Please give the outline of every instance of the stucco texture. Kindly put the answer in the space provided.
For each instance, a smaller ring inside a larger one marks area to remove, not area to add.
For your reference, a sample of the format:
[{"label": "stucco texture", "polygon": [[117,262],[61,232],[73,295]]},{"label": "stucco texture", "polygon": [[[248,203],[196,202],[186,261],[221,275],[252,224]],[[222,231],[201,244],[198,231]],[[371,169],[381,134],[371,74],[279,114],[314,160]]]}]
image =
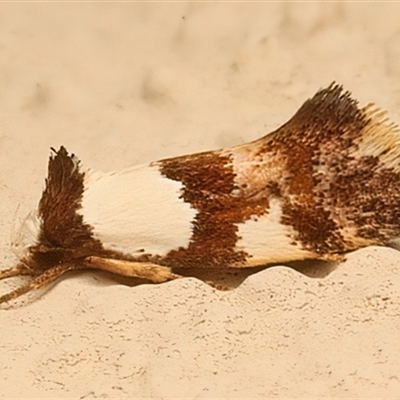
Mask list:
[{"label": "stucco texture", "polygon": [[[4,3],[0,4],[0,184],[2,204],[0,211],[0,245],[2,268],[12,267],[18,261],[10,244],[21,219],[37,205],[44,183],[50,147],[64,146],[91,169],[114,170],[166,157],[241,144],[261,136],[285,122],[307,98],[333,81],[341,83],[363,104],[374,102],[388,110],[392,120],[400,123],[400,4],[394,3]],[[372,247],[353,252],[339,265],[308,263],[242,272],[236,276],[230,272],[214,274],[220,282],[234,282],[235,290],[221,292],[204,283],[208,277],[195,270],[192,277],[158,285],[129,283],[103,273],[89,272],[67,275],[43,295],[28,295],[23,303],[0,309],[0,398],[236,398],[345,398],[400,398],[400,253],[395,249]],[[0,286],[2,294],[19,283],[4,281]]]}]

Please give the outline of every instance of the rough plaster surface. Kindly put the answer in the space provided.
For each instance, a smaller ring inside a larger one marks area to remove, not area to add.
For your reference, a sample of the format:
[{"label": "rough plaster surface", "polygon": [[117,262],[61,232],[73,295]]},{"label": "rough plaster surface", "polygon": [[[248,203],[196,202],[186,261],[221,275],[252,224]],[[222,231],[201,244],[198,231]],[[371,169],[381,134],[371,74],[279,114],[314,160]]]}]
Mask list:
[{"label": "rough plaster surface", "polygon": [[[394,3],[212,4],[184,3],[154,4],[4,3],[0,5],[0,185],[3,203],[0,212],[2,267],[10,267],[17,261],[11,250],[11,237],[21,218],[36,205],[43,187],[49,148],[63,144],[93,168],[108,170],[169,156],[238,144],[258,137],[284,122],[308,96],[334,80],[342,83],[363,103],[374,101],[389,111],[393,120],[400,123],[400,40],[398,26],[400,6]],[[393,249],[367,248],[350,254],[346,262],[324,273],[309,267],[307,275],[283,265],[251,274],[233,291],[219,292],[194,277],[159,285],[123,285],[111,277],[94,273],[76,274],[65,278],[40,298],[30,297],[23,307],[0,310],[0,397],[42,398],[239,397],[399,398],[400,391],[400,252]],[[0,287],[4,292],[12,286],[5,281]]]}]

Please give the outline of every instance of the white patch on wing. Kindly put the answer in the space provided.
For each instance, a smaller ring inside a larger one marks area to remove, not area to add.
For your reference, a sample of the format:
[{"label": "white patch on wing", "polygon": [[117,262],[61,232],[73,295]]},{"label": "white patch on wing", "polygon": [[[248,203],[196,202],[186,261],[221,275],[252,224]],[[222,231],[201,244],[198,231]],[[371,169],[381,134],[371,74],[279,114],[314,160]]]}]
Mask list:
[{"label": "white patch on wing", "polygon": [[100,240],[106,248],[115,250],[134,255],[140,250],[155,255],[165,255],[171,250],[181,247],[187,247],[192,234],[192,223],[197,211],[180,198],[182,186],[181,182],[170,180],[161,174],[157,165],[145,165],[135,167],[119,172],[108,173],[88,171],[85,176],[85,189],[83,194],[82,209],[78,211],[83,217],[85,222],[93,227],[94,237]]},{"label": "white patch on wing", "polygon": [[281,224],[282,208],[280,199],[271,199],[269,213],[259,217],[254,216],[254,218],[238,225],[238,234],[240,238],[237,244],[237,250],[244,251],[252,256],[246,263],[249,266],[253,266],[271,263],[275,263],[306,259],[315,257],[315,254],[302,248],[301,244],[293,244],[293,239],[295,232],[292,227]]}]

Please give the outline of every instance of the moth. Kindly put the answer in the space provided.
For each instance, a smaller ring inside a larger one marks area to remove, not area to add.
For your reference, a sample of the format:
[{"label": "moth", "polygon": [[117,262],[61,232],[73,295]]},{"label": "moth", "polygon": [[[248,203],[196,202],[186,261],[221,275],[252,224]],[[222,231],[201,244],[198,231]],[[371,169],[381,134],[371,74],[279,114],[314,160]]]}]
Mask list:
[{"label": "moth", "polygon": [[79,160],[62,146],[50,156],[45,187],[37,208],[26,217],[13,242],[13,247],[20,260],[16,266],[0,272],[0,279],[24,275],[31,277],[28,283],[0,297],[0,303],[6,302],[34,289],[45,287],[68,271],[86,269],[98,269],[125,276],[142,278],[157,283],[180,278],[175,269],[191,267],[218,269],[248,267],[311,259],[341,261],[347,252],[369,245],[389,245],[400,236],[400,149],[398,128],[387,119],[385,112],[370,104],[362,108],[340,85],[333,83],[305,102],[293,117],[277,130],[253,142],[235,147],[172,158],[132,167],[121,171],[103,172],[83,168]]}]

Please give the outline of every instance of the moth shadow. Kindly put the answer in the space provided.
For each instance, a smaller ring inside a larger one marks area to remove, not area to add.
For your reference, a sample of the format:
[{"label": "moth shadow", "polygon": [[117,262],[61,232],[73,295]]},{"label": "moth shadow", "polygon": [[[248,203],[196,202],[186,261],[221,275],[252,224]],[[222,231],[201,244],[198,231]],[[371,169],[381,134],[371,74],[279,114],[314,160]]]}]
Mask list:
[{"label": "moth shadow", "polygon": [[324,278],[337,269],[340,262],[327,261],[317,260],[305,260],[303,261],[294,261],[286,264],[287,266],[306,276],[310,278]]},{"label": "moth shadow", "polygon": [[[250,276],[264,270],[280,266],[283,264],[275,265],[266,265],[257,267],[243,268],[234,268],[224,269],[222,268],[218,270],[202,268],[196,268],[174,269],[174,272],[186,277],[194,277],[212,285],[216,288],[222,290],[233,290],[239,286]],[[316,260],[309,260],[305,261],[298,261],[285,263],[284,266],[291,268],[304,275],[311,278],[324,278],[337,268],[339,262],[332,262]]]},{"label": "moth shadow", "polygon": [[[66,279],[77,279],[84,274],[88,280],[90,286],[93,282],[96,286],[103,287],[107,287],[117,285],[122,285],[130,287],[135,287],[144,284],[153,284],[146,280],[118,275],[109,272],[98,270],[81,270],[79,271],[70,271],[65,276],[46,287],[32,291],[23,297],[17,299],[6,305],[1,305],[0,309],[11,309],[23,307],[32,303],[40,298],[44,295],[61,280]],[[188,268],[174,269],[174,272],[179,274],[183,277],[193,277],[202,281],[219,290],[229,291],[238,287],[250,276],[264,270],[283,265],[268,265],[264,266],[247,268],[225,268],[217,269],[195,268]],[[337,268],[338,263],[321,261],[311,261],[306,261],[285,263],[285,266],[291,268],[308,277],[313,278],[324,278]],[[14,281],[9,282],[6,286],[10,289],[14,288],[23,282],[28,282],[29,277],[19,277]]]},{"label": "moth shadow", "polygon": [[[267,269],[282,266],[282,264],[277,264],[245,268],[222,268],[218,269],[204,268],[174,268],[173,272],[185,277],[191,277],[196,278],[206,283],[219,290],[232,290],[238,287],[250,276]],[[324,278],[337,268],[338,263],[316,260],[308,260],[304,261],[287,262],[283,266],[291,268],[304,275],[311,278]],[[95,280],[98,285],[105,286],[120,284],[131,287],[133,287],[144,284],[150,284],[145,279],[126,277],[103,271],[85,271]]]}]

